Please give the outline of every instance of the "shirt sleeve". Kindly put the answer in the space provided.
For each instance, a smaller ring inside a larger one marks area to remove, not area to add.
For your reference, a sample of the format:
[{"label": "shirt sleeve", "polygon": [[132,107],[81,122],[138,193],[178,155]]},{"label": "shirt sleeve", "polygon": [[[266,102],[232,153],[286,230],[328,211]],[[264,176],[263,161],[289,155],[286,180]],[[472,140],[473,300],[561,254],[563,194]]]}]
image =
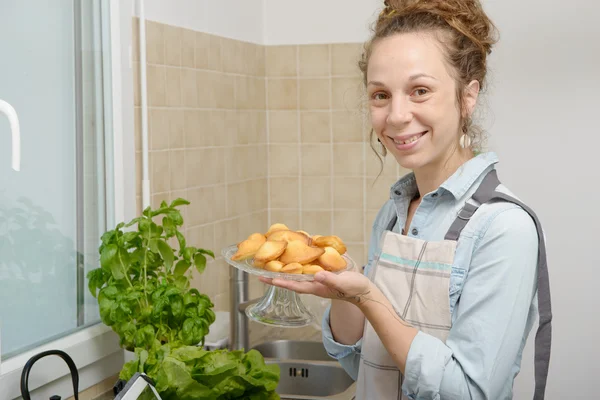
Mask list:
[{"label": "shirt sleeve", "polygon": [[534,222],[523,209],[515,207],[501,211],[492,217],[487,230],[475,245],[470,267],[455,314],[454,322],[445,343],[430,335],[419,332],[412,343],[407,358],[403,391],[410,399],[498,399],[506,389],[506,385],[511,385],[515,366],[521,350],[524,338],[531,326],[532,302],[535,297],[537,272],[538,237]]}]

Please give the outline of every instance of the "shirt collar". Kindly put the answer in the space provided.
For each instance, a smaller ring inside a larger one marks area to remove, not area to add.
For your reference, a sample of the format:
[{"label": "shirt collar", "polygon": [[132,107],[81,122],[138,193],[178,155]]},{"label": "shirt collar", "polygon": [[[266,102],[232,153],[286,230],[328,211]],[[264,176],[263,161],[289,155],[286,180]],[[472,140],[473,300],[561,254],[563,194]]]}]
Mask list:
[{"label": "shirt collar", "polygon": [[[482,153],[464,163],[462,166],[439,187],[449,192],[457,199],[460,199],[471,187],[473,184],[481,175],[485,171],[491,166],[498,162],[498,158],[495,152]],[[403,177],[392,186],[390,190],[390,198],[395,199],[408,197],[411,198],[415,196],[417,192],[416,180],[413,171]]]}]

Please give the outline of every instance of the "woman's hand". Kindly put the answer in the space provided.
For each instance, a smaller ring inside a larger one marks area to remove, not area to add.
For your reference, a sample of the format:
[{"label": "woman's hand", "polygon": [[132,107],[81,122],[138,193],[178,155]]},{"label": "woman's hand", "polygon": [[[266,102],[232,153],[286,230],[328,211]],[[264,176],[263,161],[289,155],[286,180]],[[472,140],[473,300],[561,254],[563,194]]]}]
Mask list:
[{"label": "woman's hand", "polygon": [[301,294],[310,294],[325,298],[344,300],[359,305],[370,292],[371,288],[371,281],[364,275],[360,273],[352,271],[346,271],[339,274],[335,274],[327,271],[322,271],[315,274],[314,281],[295,281],[277,278],[273,279],[262,277],[259,278],[262,282],[283,288],[288,289]]}]

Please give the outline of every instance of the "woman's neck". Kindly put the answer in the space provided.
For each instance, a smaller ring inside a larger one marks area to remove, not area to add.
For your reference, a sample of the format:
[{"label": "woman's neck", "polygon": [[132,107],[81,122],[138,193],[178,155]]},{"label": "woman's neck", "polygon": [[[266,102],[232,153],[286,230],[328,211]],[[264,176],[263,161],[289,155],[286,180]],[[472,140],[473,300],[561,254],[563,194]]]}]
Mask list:
[{"label": "woman's neck", "polygon": [[460,147],[449,156],[451,157],[442,157],[439,162],[431,163],[419,169],[414,170],[418,191],[421,197],[429,193],[434,191],[453,174],[458,170],[458,168],[466,162],[474,157],[472,150]]}]

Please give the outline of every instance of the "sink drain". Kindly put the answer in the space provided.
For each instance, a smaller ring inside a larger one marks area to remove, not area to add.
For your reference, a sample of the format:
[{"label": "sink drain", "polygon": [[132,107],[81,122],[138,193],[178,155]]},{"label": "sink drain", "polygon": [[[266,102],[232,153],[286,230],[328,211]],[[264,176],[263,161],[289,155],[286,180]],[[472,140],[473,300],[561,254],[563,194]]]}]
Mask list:
[{"label": "sink drain", "polygon": [[309,374],[309,372],[308,368],[302,368],[298,369],[294,367],[290,367],[289,370],[289,376],[292,377],[299,377],[308,378]]}]

